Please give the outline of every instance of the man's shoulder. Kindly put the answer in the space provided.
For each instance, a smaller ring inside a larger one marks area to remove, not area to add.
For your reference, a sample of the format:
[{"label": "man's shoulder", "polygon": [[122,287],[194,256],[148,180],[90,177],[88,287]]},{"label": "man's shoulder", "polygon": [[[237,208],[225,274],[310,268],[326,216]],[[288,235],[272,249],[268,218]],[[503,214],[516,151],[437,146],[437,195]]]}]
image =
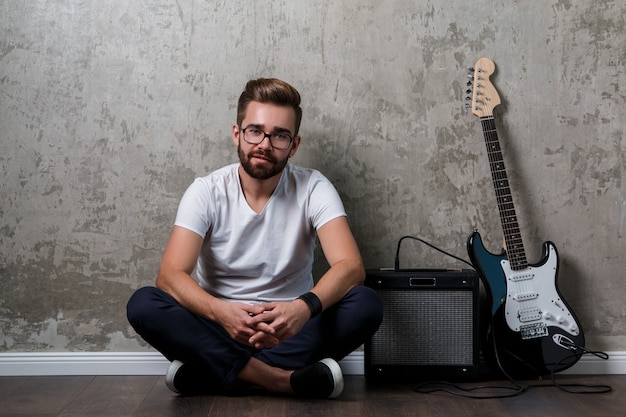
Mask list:
[{"label": "man's shoulder", "polygon": [[195,179],[196,182],[211,183],[226,181],[237,179],[237,170],[238,164],[234,163],[217,169],[211,172],[204,176]]},{"label": "man's shoulder", "polygon": [[292,164],[288,164],[285,171],[287,172],[288,176],[295,178],[296,180],[305,181],[312,179],[326,179],[326,177],[317,169],[298,166]]},{"label": "man's shoulder", "polygon": [[227,165],[217,169],[211,172],[205,176],[205,178],[214,177],[218,178],[226,176],[230,176],[234,174],[236,174],[239,163],[233,163],[228,165]]},{"label": "man's shoulder", "polygon": [[316,169],[297,166],[289,164],[286,170],[288,174],[288,180],[284,182],[286,187],[298,190],[298,193],[305,193],[311,196],[314,194],[319,197],[328,193],[332,193],[335,188],[331,181],[322,173]]}]

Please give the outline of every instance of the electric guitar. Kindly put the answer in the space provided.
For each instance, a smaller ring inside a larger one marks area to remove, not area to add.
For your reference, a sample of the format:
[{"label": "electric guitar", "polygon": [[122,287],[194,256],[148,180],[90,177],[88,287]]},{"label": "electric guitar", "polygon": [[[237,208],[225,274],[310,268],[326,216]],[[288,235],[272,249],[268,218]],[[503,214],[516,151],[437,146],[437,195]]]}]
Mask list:
[{"label": "electric guitar", "polygon": [[467,243],[469,257],[483,280],[490,298],[491,326],[488,332],[491,360],[498,364],[498,368],[512,377],[533,377],[563,370],[575,364],[581,356],[584,345],[584,337],[580,324],[560,293],[556,284],[559,264],[557,251],[553,242],[544,242],[542,258],[538,264],[529,265],[527,261],[493,116],[493,110],[500,102],[500,97],[489,79],[496,66],[490,58],[481,58],[476,63],[468,85],[471,93],[471,111],[481,122],[502,227],[504,234],[505,249],[498,255],[488,252],[482,242],[480,234],[476,231],[471,234]]}]

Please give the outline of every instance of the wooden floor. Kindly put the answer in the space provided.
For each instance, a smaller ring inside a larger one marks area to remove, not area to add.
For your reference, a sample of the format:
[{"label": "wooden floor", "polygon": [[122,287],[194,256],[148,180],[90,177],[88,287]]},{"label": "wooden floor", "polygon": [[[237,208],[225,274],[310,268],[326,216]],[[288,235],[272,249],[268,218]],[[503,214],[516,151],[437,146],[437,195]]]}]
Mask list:
[{"label": "wooden floor", "polygon": [[[0,416],[69,416],[92,417],[112,416],[116,417],[133,416],[229,416],[233,417],[294,416],[303,417],[342,416],[378,416],[463,417],[467,416],[528,417],[548,416],[553,417],[621,417],[626,415],[626,375],[584,376],[559,375],[558,381],[563,384],[594,384],[610,385],[614,390],[604,394],[576,394],[566,393],[554,387],[531,388],[519,396],[501,399],[475,399],[461,398],[445,393],[418,393],[414,391],[415,384],[370,384],[361,376],[347,376],[344,393],[335,400],[310,400],[270,396],[226,397],[222,396],[178,397],[164,386],[164,376],[93,376],[35,377],[0,377]],[[477,390],[472,395],[498,394],[492,390]],[[548,384],[552,381],[527,381],[523,384]],[[480,383],[506,385],[503,381]],[[477,383],[462,385],[473,388]]]}]

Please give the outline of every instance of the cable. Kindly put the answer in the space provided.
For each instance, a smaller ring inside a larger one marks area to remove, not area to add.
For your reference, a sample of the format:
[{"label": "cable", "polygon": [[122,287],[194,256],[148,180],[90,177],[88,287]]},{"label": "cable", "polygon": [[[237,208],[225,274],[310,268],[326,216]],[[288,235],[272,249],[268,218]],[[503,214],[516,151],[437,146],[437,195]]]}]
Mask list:
[{"label": "cable", "polygon": [[420,242],[428,246],[433,249],[453,258],[468,265],[474,270],[474,266],[468,261],[443,250],[424,240],[415,236],[405,235],[399,239],[396,252],[395,259],[395,270],[397,271],[399,270],[400,262],[399,256],[401,244],[404,239],[412,239]]},{"label": "cable", "polygon": [[[484,386],[464,387],[445,381],[433,381],[420,384],[413,388],[414,391],[419,393],[426,394],[438,392],[443,392],[455,396],[474,399],[491,399],[517,397],[527,391],[528,387],[518,386],[506,387],[508,386]],[[497,395],[473,395],[463,394],[463,392],[470,392],[485,389],[496,390],[513,391],[509,393]],[[429,385],[434,385],[434,388],[425,388]],[[446,388],[451,386],[453,389]]]},{"label": "cable", "polygon": [[[612,387],[609,385],[583,384],[561,384],[556,379],[556,374],[553,370],[550,374],[554,386],[555,386],[562,390],[562,391],[574,394],[590,394],[607,393],[612,391]],[[563,358],[555,364],[554,368],[556,368],[564,361],[573,357],[577,357],[576,361],[584,355],[589,354],[604,360],[608,360],[609,356],[607,353],[598,351],[590,351],[583,347],[579,346],[575,346],[576,351],[580,350],[583,353],[577,354],[575,353],[569,356]],[[588,390],[577,390],[569,389],[570,387],[589,388]]]}]

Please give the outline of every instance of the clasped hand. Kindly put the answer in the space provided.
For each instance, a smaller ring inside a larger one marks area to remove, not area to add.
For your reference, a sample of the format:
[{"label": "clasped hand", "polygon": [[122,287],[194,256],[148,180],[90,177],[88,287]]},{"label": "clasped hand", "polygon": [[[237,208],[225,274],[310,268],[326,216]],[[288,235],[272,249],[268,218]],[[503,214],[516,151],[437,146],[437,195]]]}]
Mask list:
[{"label": "clasped hand", "polygon": [[237,302],[233,303],[225,302],[217,315],[217,320],[227,331],[233,339],[242,344],[254,347],[258,349],[273,347],[296,334],[304,325],[309,318],[310,314],[305,304],[301,302],[275,302],[251,305]]}]

